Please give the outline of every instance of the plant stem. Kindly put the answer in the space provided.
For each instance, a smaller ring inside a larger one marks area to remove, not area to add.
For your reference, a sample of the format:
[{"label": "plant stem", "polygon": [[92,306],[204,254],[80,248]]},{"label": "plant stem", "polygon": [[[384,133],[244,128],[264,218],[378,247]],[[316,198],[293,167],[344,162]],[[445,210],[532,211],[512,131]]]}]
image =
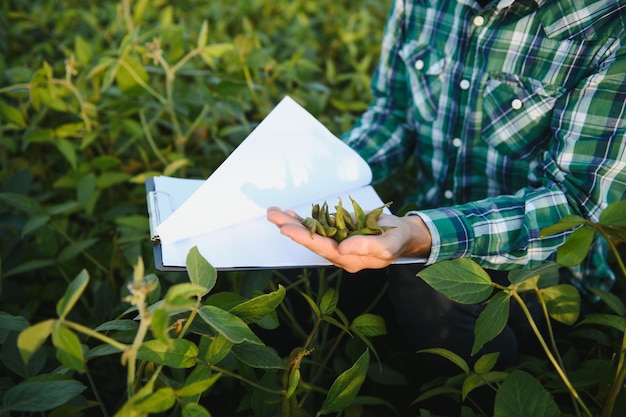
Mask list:
[{"label": "plant stem", "polygon": [[144,303],[144,299],[142,302],[137,304],[141,319],[138,329],[132,344],[124,353],[122,358],[123,362],[127,362],[128,366],[127,379],[127,390],[128,398],[132,397],[135,391],[136,371],[136,357],[139,349],[145,338],[151,323],[151,317]]},{"label": "plant stem", "polygon": [[175,73],[179,70],[191,59],[195,56],[196,56],[202,53],[203,48],[196,48],[190,51],[178,61],[175,65],[171,67],[171,73]]},{"label": "plant stem", "polygon": [[124,67],[135,81],[162,104],[166,106],[168,105],[166,98],[165,98],[157,92],[145,82],[141,79],[132,67],[127,64],[121,57],[118,61],[120,65]]},{"label": "plant stem", "polygon": [[99,340],[118,349],[122,352],[126,351],[129,347],[129,346],[109,337],[90,328],[75,322],[64,320],[62,320],[62,324],[88,336]]},{"label": "plant stem", "polygon": [[150,131],[150,127],[147,122],[145,115],[144,109],[141,109],[139,113],[140,119],[145,135],[147,141],[150,147],[159,160],[163,165],[167,165],[168,161],[163,155],[160,151],[155,142]]},{"label": "plant stem", "polygon": [[[346,332],[344,329],[336,338],[335,341],[327,354],[318,367],[316,373],[312,377],[309,383],[310,386],[315,386],[315,383],[320,376],[326,365],[336,350],[339,344]],[[312,390],[305,392],[305,393],[299,403],[298,408],[302,409],[306,401]]]},{"label": "plant stem", "polygon": [[593,415],[584,403],[576,390],[571,383],[563,370],[547,345],[532,316],[525,304],[517,292],[513,291],[512,295],[515,299],[522,309],[529,323],[548,358],[561,378],[571,394],[576,400],[588,417],[593,417]]},{"label": "plant stem", "polygon": [[[623,382],[626,377],[626,329],[625,327],[623,334],[621,349],[617,366],[616,373],[614,378],[601,416],[604,417],[608,417],[612,415],[615,403],[623,385]],[[626,278],[626,268],[620,256],[619,250],[610,237],[603,232],[602,228],[600,228],[599,232],[607,242],[610,250],[614,253],[617,262],[621,269],[622,275]]]},{"label": "plant stem", "polygon": [[616,262],[617,262],[621,270],[623,276],[626,277],[626,267],[621,258],[619,251],[617,247],[613,241],[610,236],[609,236],[599,227],[598,231],[608,244],[610,250],[614,253]]},{"label": "plant stem", "polygon": [[101,397],[98,390],[94,380],[88,368],[86,366],[85,371],[85,373],[87,377],[94,395],[103,415],[103,417],[109,417],[109,414]]},{"label": "plant stem", "polygon": [[249,385],[258,389],[269,393],[281,395],[284,394],[284,390],[275,390],[264,386],[248,379],[238,374],[223,368],[217,366],[212,364],[205,364],[212,370],[224,374],[239,380]]},{"label": "plant stem", "polygon": [[126,24],[128,33],[132,33],[134,30],[134,25],[131,14],[130,0],[125,0],[122,2],[123,12],[123,16],[125,23]]},{"label": "plant stem", "polygon": [[[564,369],[564,365],[555,339],[553,329],[551,325],[550,318],[546,303],[543,298],[541,292],[538,288],[535,288],[535,293],[538,299],[542,309],[546,323],[546,325],[551,345],[552,345],[554,353],[560,367]],[[570,395],[577,416],[580,416],[580,409],[575,399]]]},{"label": "plant stem", "polygon": [[625,328],[622,345],[622,350],[620,356],[619,364],[608,396],[602,412],[601,417],[610,417],[613,413],[614,406],[617,399],[618,395],[622,388],[623,382],[626,377],[626,366],[624,366],[624,358],[626,351],[624,347],[626,344],[626,330]]},{"label": "plant stem", "polygon": [[201,111],[188,128],[187,131],[184,135],[186,139],[188,139],[196,128],[201,124],[209,109],[209,105],[204,105]]}]

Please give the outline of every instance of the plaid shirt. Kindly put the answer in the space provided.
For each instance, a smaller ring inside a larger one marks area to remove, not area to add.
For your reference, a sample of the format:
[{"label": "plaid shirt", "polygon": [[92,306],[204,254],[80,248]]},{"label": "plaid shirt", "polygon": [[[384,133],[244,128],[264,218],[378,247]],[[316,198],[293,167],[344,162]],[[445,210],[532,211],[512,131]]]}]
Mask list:
[{"label": "plaid shirt", "polygon": [[[343,139],[369,162],[376,181],[386,178],[412,156],[419,172],[412,200],[422,209],[418,212],[430,229],[433,245],[428,263],[458,257],[471,257],[487,268],[509,269],[554,259],[556,249],[571,232],[540,239],[539,231],[571,213],[596,221],[607,204],[626,198],[626,3],[622,0],[497,0],[482,8],[475,0],[397,0],[390,11],[383,40],[381,59],[372,80],[373,102]],[[576,273],[587,284],[609,288],[615,276],[606,266],[606,249],[601,240]]]}]

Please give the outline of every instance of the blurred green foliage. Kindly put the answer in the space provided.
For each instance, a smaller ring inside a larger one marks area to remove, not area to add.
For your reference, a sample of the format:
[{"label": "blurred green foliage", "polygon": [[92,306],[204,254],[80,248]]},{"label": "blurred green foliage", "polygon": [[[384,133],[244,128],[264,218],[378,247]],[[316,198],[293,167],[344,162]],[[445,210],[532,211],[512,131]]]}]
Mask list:
[{"label": "blurred green foliage", "polygon": [[388,2],[368,1],[354,5],[347,1],[293,2],[251,1],[194,1],[179,5],[165,1],[139,1],[86,3],[74,1],[11,1],[0,6],[0,91],[0,227],[4,233],[0,249],[5,280],[19,274],[21,281],[36,276],[33,286],[62,277],[66,281],[84,265],[109,284],[114,294],[139,255],[150,258],[143,179],[156,174],[206,178],[285,94],[293,96],[337,134],[349,128],[356,114],[365,107],[369,98],[368,83],[376,61]]},{"label": "blurred green foliage", "polygon": [[[212,269],[196,257],[191,260],[198,268],[189,274],[154,272],[143,181],[153,175],[207,178],[285,94],[293,97],[338,135],[349,128],[370,100],[369,84],[379,53],[384,22],[392,0],[319,0],[315,1],[223,0],[175,2],[156,0],[83,2],[74,0],[9,0],[0,6],[0,415],[11,412],[56,416],[132,414],[193,415],[292,415],[297,411],[304,416],[337,412],[352,416],[417,414],[423,398],[444,394],[460,403],[476,386],[508,384],[500,393],[522,392],[532,379],[524,372],[492,373],[492,356],[463,376],[419,388],[408,385],[414,376],[397,347],[396,334],[388,334],[385,320],[371,312],[383,295],[365,291],[364,280],[353,286],[356,314],[346,315],[340,308],[341,272],[331,268],[318,270],[223,272],[215,283]],[[624,324],[623,282],[620,278],[617,294],[600,294],[610,314],[589,319],[568,343],[563,366],[577,371],[574,382],[584,397],[602,400],[603,390],[612,375],[617,383],[610,396],[620,411],[626,401],[610,357],[623,346]],[[545,384],[532,390],[542,402],[554,394],[559,404],[577,409],[544,358],[528,358],[519,365]],[[401,188],[412,180],[409,165],[394,180],[378,188],[384,201],[402,202]],[[122,365],[119,352],[127,348],[140,367],[135,369]],[[194,360],[211,364],[188,371]],[[462,415],[476,415],[468,406]]]}]

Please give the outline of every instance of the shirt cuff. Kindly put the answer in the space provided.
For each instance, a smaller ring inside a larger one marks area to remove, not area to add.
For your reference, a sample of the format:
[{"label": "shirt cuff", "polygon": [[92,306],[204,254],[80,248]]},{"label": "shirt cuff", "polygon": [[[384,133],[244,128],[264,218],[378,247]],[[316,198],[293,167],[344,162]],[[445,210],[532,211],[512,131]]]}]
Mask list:
[{"label": "shirt cuff", "polygon": [[415,211],[410,211],[405,215],[415,215],[420,217],[424,222],[430,231],[432,242],[431,252],[427,261],[427,265],[442,260],[469,256],[471,252],[471,246],[474,239],[473,230],[462,212],[452,208],[440,208],[434,209]]}]

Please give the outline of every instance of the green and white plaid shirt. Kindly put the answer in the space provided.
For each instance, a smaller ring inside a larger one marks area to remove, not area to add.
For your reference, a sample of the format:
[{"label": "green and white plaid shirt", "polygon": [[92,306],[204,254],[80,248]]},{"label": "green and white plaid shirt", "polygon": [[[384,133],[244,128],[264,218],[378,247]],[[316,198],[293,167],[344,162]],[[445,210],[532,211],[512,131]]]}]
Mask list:
[{"label": "green and white plaid shirt", "polygon": [[[540,230],[569,214],[578,214],[595,221],[607,204],[626,198],[626,1],[618,0],[495,0],[483,8],[475,0],[396,0],[386,24],[380,63],[372,81],[374,101],[343,139],[370,163],[376,180],[385,179],[413,155],[419,174],[413,201],[423,210],[418,212],[431,230],[433,242],[429,263],[457,257],[471,257],[487,268],[510,269],[552,259],[568,233],[540,239]],[[606,252],[601,241],[577,274],[590,285],[610,287],[614,275],[606,268]]]}]

